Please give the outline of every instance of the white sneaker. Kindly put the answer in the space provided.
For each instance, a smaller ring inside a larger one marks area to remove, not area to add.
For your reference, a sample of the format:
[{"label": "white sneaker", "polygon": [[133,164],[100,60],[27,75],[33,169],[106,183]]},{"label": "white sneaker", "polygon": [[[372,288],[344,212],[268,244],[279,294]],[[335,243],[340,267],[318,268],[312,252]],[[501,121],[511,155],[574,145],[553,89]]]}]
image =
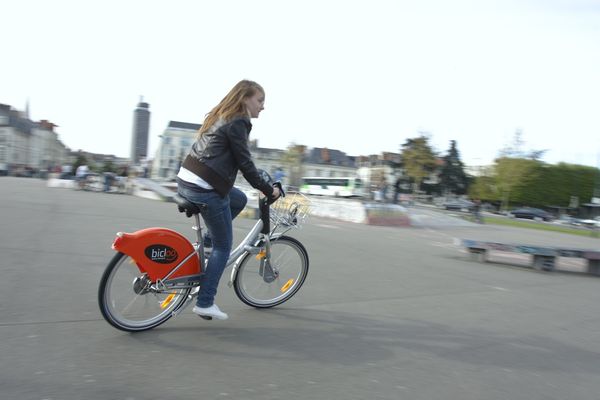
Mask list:
[{"label": "white sneaker", "polygon": [[220,310],[216,304],[213,304],[212,306],[205,308],[200,307],[196,305],[192,311],[196,314],[202,317],[211,317],[215,318],[219,320],[228,320],[228,315]]}]

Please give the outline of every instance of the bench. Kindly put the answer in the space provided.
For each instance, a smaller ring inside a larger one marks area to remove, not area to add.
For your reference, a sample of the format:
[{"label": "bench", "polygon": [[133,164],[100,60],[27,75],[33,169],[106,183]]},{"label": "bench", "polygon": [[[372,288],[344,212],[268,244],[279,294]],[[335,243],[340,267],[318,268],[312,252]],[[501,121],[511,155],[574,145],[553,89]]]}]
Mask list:
[{"label": "bench", "polygon": [[535,269],[547,271],[555,271],[556,257],[564,257],[581,258],[587,260],[587,273],[600,276],[600,250],[590,250],[569,248],[551,247],[546,247],[534,245],[509,244],[505,243],[491,242],[467,239],[462,239],[462,244],[469,252],[473,258],[482,261],[486,261],[489,251],[493,250],[507,252],[514,252],[532,255],[532,265]]}]

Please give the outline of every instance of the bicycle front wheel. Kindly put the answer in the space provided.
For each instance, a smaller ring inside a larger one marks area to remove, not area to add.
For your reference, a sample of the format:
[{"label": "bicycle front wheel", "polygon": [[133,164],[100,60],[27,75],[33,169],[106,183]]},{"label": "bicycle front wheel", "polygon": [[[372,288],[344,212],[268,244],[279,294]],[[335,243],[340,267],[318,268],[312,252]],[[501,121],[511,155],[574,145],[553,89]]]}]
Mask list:
[{"label": "bicycle front wheel", "polygon": [[100,283],[98,297],[100,309],[105,320],[117,329],[132,332],[147,330],[155,327],[167,321],[184,303],[191,289],[158,290],[153,283],[148,280],[145,274],[141,273],[133,259],[127,255],[119,252],[113,258],[105,270]]},{"label": "bicycle front wheel", "polygon": [[308,273],[309,263],[308,253],[302,244],[296,239],[286,236],[282,236],[271,241],[271,252],[270,263],[266,264],[264,256],[247,253],[241,261],[236,275],[233,284],[236,295],[246,304],[258,308],[267,308],[279,305],[291,298],[300,288],[304,282]]}]

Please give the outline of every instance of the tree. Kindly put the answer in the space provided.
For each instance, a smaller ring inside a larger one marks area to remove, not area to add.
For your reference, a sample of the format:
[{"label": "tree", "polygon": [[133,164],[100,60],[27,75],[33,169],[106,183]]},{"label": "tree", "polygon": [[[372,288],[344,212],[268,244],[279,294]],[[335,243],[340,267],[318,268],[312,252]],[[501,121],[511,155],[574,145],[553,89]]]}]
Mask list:
[{"label": "tree", "polygon": [[102,172],[110,172],[114,173],[116,172],[116,168],[112,161],[110,160],[106,160],[102,168]]},{"label": "tree", "polygon": [[83,155],[84,154],[79,153],[76,158],[76,160],[73,166],[73,171],[76,171],[79,166],[83,165],[87,165],[89,166],[87,158]]},{"label": "tree", "polygon": [[522,203],[542,206],[546,205],[550,205],[562,207],[568,207],[572,206],[571,199],[576,198],[583,202],[588,201],[593,194],[594,182],[599,169],[592,167],[561,163],[554,165],[545,164],[540,162],[537,166],[534,178],[528,182],[526,186],[519,190],[515,194]]},{"label": "tree", "polygon": [[498,191],[497,182],[493,174],[493,167],[488,167],[486,171],[484,171],[482,175],[475,178],[472,184],[469,185],[468,193],[471,198],[477,198],[483,201],[500,204]]},{"label": "tree", "polygon": [[571,201],[575,198],[582,200],[589,199],[593,195],[595,179],[600,172],[597,168],[563,163],[553,165],[532,159],[503,157],[496,160],[495,165],[476,178],[474,183],[469,187],[469,194],[473,197],[478,197],[492,203],[502,203],[503,208],[507,208],[511,205],[525,205],[539,207],[555,206],[560,207],[571,207]]},{"label": "tree", "polygon": [[523,138],[523,133],[521,129],[517,129],[514,134],[511,144],[505,146],[499,153],[499,158],[522,158],[534,160],[540,160],[547,151],[546,149],[542,150],[524,150],[525,141]]},{"label": "tree", "polygon": [[289,177],[289,184],[293,186],[300,186],[303,173],[303,162],[304,154],[306,147],[302,145],[291,143],[286,150],[282,157],[282,161],[288,171]]},{"label": "tree", "polygon": [[514,134],[511,143],[507,145],[499,151],[498,159],[505,158],[517,158],[522,157],[523,153],[522,149],[524,144],[523,135],[521,130],[517,129]]},{"label": "tree", "polygon": [[518,158],[502,157],[495,160],[495,168],[496,186],[501,197],[501,209],[508,209],[511,202],[511,195],[515,198],[515,190],[522,187],[526,187],[528,183],[537,178],[537,165],[541,162],[522,158]]},{"label": "tree", "polygon": [[424,134],[416,138],[409,139],[402,145],[401,154],[402,164],[408,176],[414,180],[413,192],[416,192],[420,187],[425,177],[429,176],[436,166],[436,157],[428,142],[428,139]]},{"label": "tree", "polygon": [[460,159],[459,153],[456,144],[456,140],[451,140],[450,144],[450,148],[447,155],[443,157],[443,164],[440,176],[440,183],[443,193],[463,194],[467,193],[468,179],[464,171],[464,165]]}]

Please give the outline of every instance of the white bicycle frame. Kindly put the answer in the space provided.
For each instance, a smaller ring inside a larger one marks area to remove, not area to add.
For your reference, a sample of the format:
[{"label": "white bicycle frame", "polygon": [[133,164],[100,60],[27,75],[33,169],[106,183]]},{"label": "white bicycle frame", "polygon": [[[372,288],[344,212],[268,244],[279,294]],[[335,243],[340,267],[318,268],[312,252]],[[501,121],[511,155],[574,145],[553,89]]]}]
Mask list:
[{"label": "white bicycle frame", "polygon": [[[258,219],[246,236],[230,254],[225,267],[233,265],[228,284],[231,288],[237,274],[240,262],[246,254],[258,254],[264,246],[265,250],[265,263],[270,263],[270,246],[271,240],[279,237],[292,228],[290,226],[282,232],[276,233],[274,231],[281,225],[277,222],[272,228],[269,233],[261,233],[264,227],[264,223],[262,219]],[[194,214],[196,225],[192,227],[197,233],[197,241],[192,244],[198,257],[203,261],[202,265],[205,265],[205,268],[209,268],[205,255],[203,246],[201,245],[202,239],[202,226],[199,214]],[[179,314],[193,299],[198,294],[199,286],[195,286],[189,294],[184,304],[176,310],[173,311],[173,315]],[[169,275],[175,272],[179,267],[178,265]],[[257,246],[260,242],[261,246]]]}]

